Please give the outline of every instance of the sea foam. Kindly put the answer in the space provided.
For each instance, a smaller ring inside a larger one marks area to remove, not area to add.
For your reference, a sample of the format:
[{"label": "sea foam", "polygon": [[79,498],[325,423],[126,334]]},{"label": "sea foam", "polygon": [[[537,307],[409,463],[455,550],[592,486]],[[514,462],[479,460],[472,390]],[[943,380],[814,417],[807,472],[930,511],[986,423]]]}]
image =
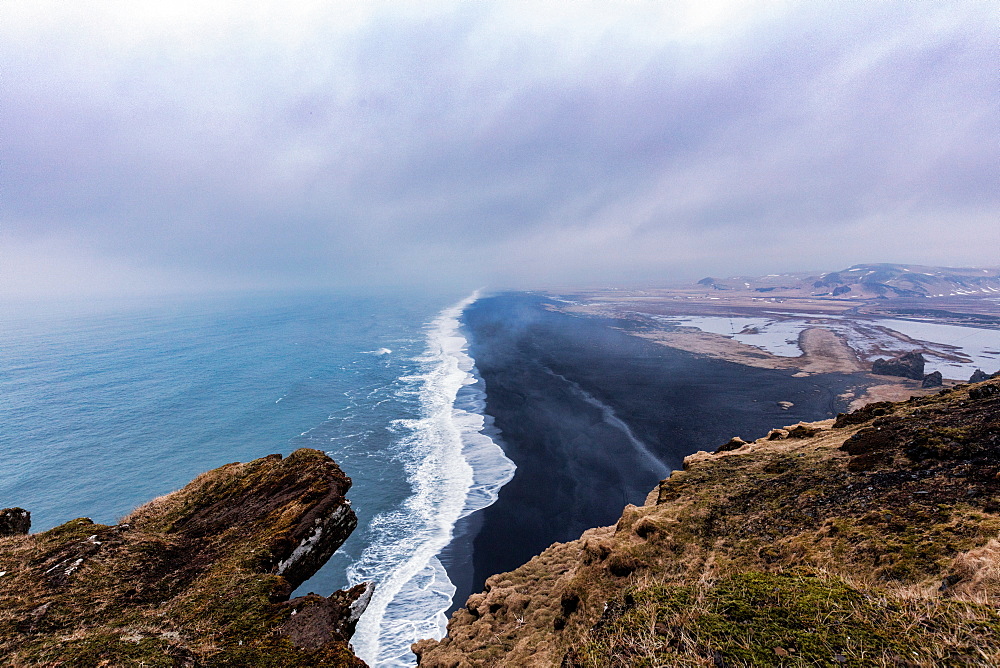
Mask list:
[{"label": "sea foam", "polygon": [[360,619],[352,643],[358,656],[371,665],[380,667],[411,666],[416,662],[409,645],[422,638],[442,638],[446,631],[446,615],[456,590],[437,555],[450,543],[457,520],[496,501],[498,490],[512,478],[515,466],[488,435],[487,420],[483,413],[485,395],[459,321],[463,311],[479,297],[477,292],[440,313],[427,328],[427,351],[418,359],[423,373],[405,379],[420,398],[421,418],[398,421],[402,458],[412,493],[398,509],[376,516],[371,525],[372,543],[348,570],[349,582],[375,581],[376,588],[369,607]]}]

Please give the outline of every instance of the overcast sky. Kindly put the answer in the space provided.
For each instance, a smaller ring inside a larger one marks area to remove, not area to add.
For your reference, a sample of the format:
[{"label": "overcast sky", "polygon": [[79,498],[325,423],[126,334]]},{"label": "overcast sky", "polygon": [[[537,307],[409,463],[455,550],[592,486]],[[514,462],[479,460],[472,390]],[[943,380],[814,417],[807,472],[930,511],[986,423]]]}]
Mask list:
[{"label": "overcast sky", "polygon": [[18,294],[384,284],[514,287],[654,283],[690,277],[838,268],[864,260],[960,265],[1000,265],[1000,2],[715,1],[415,2],[84,2],[3,0],[0,4],[0,294]]}]

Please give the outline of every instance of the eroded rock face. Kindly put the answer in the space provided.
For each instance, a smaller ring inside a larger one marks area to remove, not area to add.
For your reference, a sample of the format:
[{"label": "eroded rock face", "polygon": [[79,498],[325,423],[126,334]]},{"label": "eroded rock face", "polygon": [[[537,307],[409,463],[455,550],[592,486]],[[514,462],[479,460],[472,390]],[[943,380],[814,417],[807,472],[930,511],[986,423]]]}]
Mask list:
[{"label": "eroded rock face", "polygon": [[724,452],[736,450],[747,444],[748,443],[741,438],[737,436],[732,438],[727,442],[719,446],[716,450],[716,452]]},{"label": "eroded rock face", "polygon": [[872,369],[873,374],[903,377],[921,381],[924,377],[924,370],[925,360],[920,352],[909,352],[888,360],[881,358],[875,360]]},{"label": "eroded rock face", "polygon": [[324,598],[315,594],[288,602],[289,593],[319,569],[356,527],[356,518],[345,496],[352,482],[329,457],[320,451],[301,449],[284,458],[277,454],[246,463],[229,464],[199,476],[186,487],[139,508],[120,525],[105,527],[82,517],[40,534],[6,539],[0,545],[0,563],[7,572],[0,593],[0,653],[23,665],[54,662],[70,665],[102,665],[100,661],[160,664],[169,659],[176,665],[224,665],[363,666],[347,646],[359,613],[370,596],[370,587],[362,586]]},{"label": "eroded rock face", "polygon": [[293,599],[283,604],[291,610],[289,619],[279,627],[278,632],[287,637],[298,647],[319,648],[333,640],[347,642],[353,636],[358,620],[367,607],[374,592],[374,585],[370,583],[362,583],[348,590],[337,591],[327,598],[313,594]]}]

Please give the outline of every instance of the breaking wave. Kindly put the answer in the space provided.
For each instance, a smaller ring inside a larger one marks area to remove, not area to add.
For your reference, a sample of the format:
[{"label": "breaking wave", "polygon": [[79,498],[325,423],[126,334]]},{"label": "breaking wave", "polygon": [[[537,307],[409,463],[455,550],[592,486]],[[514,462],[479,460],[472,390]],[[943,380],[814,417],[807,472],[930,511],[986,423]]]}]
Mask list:
[{"label": "breaking wave", "polygon": [[499,489],[513,477],[514,465],[486,432],[485,395],[459,321],[463,311],[478,298],[478,292],[442,311],[427,327],[427,350],[418,360],[422,373],[404,379],[409,391],[418,394],[422,417],[399,421],[401,454],[412,493],[399,508],[375,517],[371,527],[372,543],[347,571],[351,584],[370,580],[377,584],[371,603],[359,621],[352,643],[358,656],[371,665],[381,667],[412,666],[416,662],[409,645],[422,638],[442,638],[446,630],[446,615],[456,590],[438,556],[451,540],[457,520],[495,502]]}]

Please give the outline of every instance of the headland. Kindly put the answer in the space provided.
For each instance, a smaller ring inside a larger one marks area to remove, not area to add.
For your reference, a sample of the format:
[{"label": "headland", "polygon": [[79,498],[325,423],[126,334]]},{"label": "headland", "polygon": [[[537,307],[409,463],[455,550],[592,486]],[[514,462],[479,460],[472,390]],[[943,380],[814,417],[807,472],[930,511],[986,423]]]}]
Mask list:
[{"label": "headland", "polygon": [[291,592],[316,572],[353,531],[357,520],[345,496],[352,482],[323,452],[301,448],[284,458],[276,454],[245,463],[232,463],[202,474],[182,489],[147,503],[113,526],[97,524],[84,516],[38,534],[30,534],[30,511],[19,508],[0,510],[0,652],[5,666],[257,666],[364,667],[348,645],[359,617],[373,594],[369,583],[323,596],[312,594],[289,599]]}]

